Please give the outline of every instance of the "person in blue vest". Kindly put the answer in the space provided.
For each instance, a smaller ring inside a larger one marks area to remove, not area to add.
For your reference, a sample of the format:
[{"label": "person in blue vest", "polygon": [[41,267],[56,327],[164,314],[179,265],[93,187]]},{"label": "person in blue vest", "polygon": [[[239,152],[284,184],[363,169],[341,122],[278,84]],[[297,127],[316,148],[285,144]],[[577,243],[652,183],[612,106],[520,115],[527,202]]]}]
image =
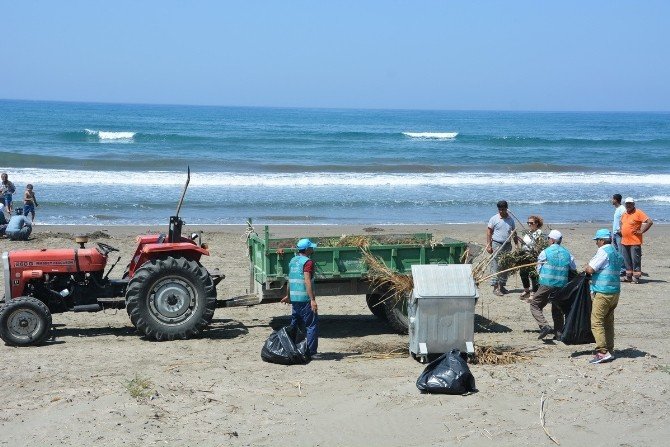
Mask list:
[{"label": "person in blue vest", "polygon": [[537,291],[530,300],[530,311],[540,328],[539,340],[554,332],[554,340],[560,339],[564,324],[564,316],[559,307],[553,304],[551,308],[554,328],[549,325],[543,313],[543,309],[549,302],[549,296],[567,284],[570,271],[576,271],[575,260],[568,250],[561,246],[562,234],[557,230],[551,230],[548,236],[549,246],[538,255],[538,262],[539,286]]},{"label": "person in blue vest", "polygon": [[307,345],[312,356],[317,353],[318,345],[318,309],[314,289],[314,278],[315,268],[314,261],[310,257],[318,245],[305,238],[299,240],[297,244],[298,254],[292,258],[289,264],[289,283],[288,294],[280,302],[292,304],[292,316],[291,325],[302,327],[306,328]]},{"label": "person in blue vest", "polygon": [[598,248],[596,254],[589,262],[585,269],[586,273],[591,275],[592,308],[591,315],[591,329],[596,342],[595,355],[589,362],[595,364],[614,360],[614,311],[618,304],[620,293],[620,282],[619,278],[621,266],[623,265],[623,258],[611,243],[611,232],[607,229],[600,229],[595,234],[594,239]]}]

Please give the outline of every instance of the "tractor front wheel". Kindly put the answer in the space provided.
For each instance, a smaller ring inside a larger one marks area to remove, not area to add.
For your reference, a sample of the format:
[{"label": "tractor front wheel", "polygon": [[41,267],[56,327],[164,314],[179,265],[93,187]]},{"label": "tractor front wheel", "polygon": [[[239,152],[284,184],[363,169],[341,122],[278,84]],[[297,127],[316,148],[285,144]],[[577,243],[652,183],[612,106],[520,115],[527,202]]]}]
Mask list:
[{"label": "tractor front wheel", "polygon": [[0,337],[7,345],[16,346],[22,346],[37,345],[41,343],[48,337],[52,322],[52,316],[47,306],[41,301],[35,298],[29,297],[22,297],[8,301],[0,310]]},{"label": "tractor front wheel", "polygon": [[205,329],[212,320],[216,306],[216,290],[210,275],[199,263],[182,258],[166,257],[168,258],[149,261],[136,270],[128,286],[126,294],[126,308],[133,325],[146,336],[160,341],[178,339],[186,339],[197,336]]}]

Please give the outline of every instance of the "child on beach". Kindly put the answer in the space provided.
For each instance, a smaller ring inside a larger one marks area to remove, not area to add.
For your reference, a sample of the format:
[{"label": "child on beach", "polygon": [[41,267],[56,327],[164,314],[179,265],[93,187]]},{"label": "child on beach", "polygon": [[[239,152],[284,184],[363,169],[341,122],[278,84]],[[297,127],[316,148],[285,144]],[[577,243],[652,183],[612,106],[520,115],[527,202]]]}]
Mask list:
[{"label": "child on beach", "polygon": [[38,205],[35,194],[33,190],[33,184],[27,184],[26,189],[24,193],[24,200],[23,215],[27,217],[30,212],[31,216],[31,220],[34,221],[35,219],[35,209]]}]

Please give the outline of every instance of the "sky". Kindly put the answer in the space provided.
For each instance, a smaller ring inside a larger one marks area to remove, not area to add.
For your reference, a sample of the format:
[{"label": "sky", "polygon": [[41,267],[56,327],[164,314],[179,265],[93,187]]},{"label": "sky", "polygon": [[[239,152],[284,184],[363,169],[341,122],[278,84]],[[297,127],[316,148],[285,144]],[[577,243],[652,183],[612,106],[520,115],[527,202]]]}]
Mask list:
[{"label": "sky", "polygon": [[632,111],[669,111],[670,105],[670,1],[658,1],[538,1],[392,1],[361,0],[351,1],[149,1],[27,1],[0,0],[0,99],[16,99],[130,103],[290,107],[479,110]]}]

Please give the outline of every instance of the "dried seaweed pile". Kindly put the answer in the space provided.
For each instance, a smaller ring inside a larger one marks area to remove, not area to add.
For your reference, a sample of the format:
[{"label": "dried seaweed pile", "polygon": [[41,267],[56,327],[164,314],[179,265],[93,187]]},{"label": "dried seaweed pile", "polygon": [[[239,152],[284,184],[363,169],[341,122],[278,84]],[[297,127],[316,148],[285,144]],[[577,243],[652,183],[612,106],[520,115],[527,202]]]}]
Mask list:
[{"label": "dried seaweed pile", "polygon": [[521,350],[505,347],[497,348],[489,346],[475,346],[475,354],[471,362],[472,364],[487,365],[503,365],[515,363],[521,361],[529,360],[531,357],[524,354]]},{"label": "dried seaweed pile", "polygon": [[[416,235],[394,234],[396,235],[343,235],[340,237],[330,237],[312,238],[312,241],[316,243],[320,247],[354,247],[365,248],[372,245],[389,245],[393,244],[406,245],[422,245],[431,242]],[[296,239],[290,239],[275,239],[270,241],[270,249],[282,249],[295,248]]]},{"label": "dried seaweed pile", "polygon": [[[548,240],[544,237],[540,237],[535,242],[534,246],[529,250],[523,246],[512,251],[503,253],[499,256],[498,260],[499,270],[505,270],[512,269],[517,267],[521,267],[517,271],[527,272],[533,277],[537,277],[537,271],[535,266],[528,266],[528,264],[532,264],[537,262],[538,255],[548,246]],[[512,270],[511,274],[515,273],[517,270]]]},{"label": "dried seaweed pile", "polygon": [[368,278],[372,285],[373,289],[385,295],[385,300],[392,300],[397,303],[399,300],[404,299],[410,294],[413,288],[413,280],[411,276],[400,274],[391,270],[378,258],[373,255],[366,249],[361,249],[363,255],[363,259],[368,268]]},{"label": "dried seaweed pile", "polygon": [[390,344],[368,342],[364,341],[354,347],[357,353],[351,357],[357,357],[371,359],[381,359],[404,358],[408,356],[408,347],[406,342]]}]

